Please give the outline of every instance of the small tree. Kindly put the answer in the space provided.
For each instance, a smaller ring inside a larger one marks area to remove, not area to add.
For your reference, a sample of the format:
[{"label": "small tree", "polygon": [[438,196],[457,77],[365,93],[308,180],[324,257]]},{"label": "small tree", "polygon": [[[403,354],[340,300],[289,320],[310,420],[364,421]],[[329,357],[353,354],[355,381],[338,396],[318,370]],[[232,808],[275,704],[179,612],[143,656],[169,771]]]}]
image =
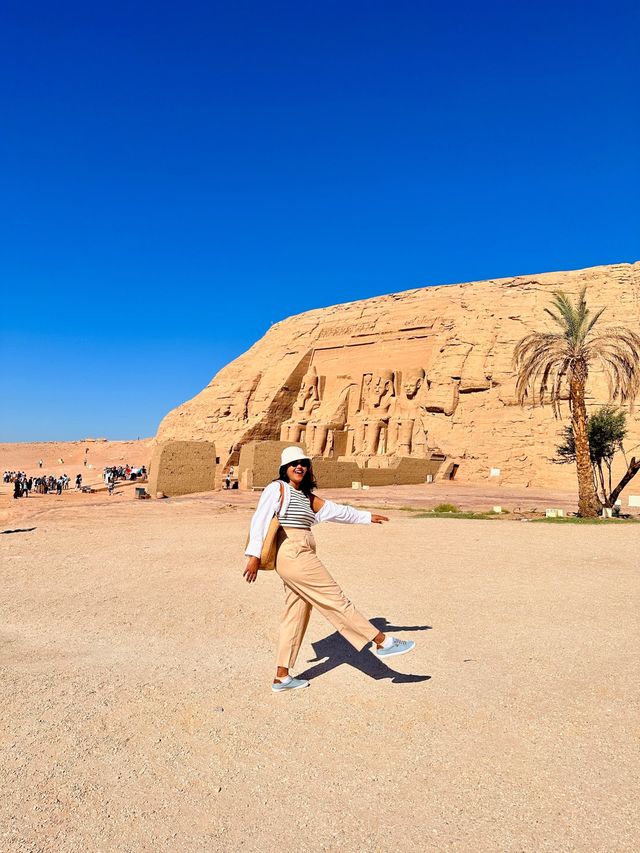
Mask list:
[{"label": "small tree", "polygon": [[[603,505],[608,506],[608,498],[612,490],[612,465],[616,452],[623,449],[622,444],[627,432],[625,411],[613,406],[604,406],[590,415],[587,422],[587,433],[589,445],[590,459],[594,475],[594,480],[598,487]],[[568,424],[563,431],[565,440],[556,448],[557,455],[555,461],[562,463],[575,463],[575,441],[572,427]]]},{"label": "small tree", "polygon": [[[626,413],[615,406],[603,406],[588,417],[587,428],[591,464],[594,472],[594,481],[599,485],[601,503],[606,507],[612,507],[622,490],[640,469],[640,464],[633,457],[628,465],[627,471],[614,490],[612,486],[612,467],[615,455],[619,450],[624,454],[623,442],[627,434]],[[563,431],[563,441],[556,449],[556,457],[553,461],[562,464],[576,461],[575,442],[572,428],[569,424]]]}]

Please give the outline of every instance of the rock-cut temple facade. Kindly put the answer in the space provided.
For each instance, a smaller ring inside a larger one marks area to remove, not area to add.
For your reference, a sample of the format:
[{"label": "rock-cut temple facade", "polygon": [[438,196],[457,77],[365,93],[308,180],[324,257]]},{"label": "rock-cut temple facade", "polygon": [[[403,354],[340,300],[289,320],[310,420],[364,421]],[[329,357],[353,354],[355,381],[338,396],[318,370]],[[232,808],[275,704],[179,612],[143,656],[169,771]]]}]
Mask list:
[{"label": "rock-cut temple facade", "polygon": [[[600,326],[624,324],[640,332],[640,262],[480,282],[422,288],[307,312],[274,324],[247,352],[221,370],[197,396],[167,414],[156,435],[160,446],[172,442],[207,442],[215,446],[218,476],[241,461],[242,448],[264,442],[300,444],[330,472],[330,463],[349,463],[351,470],[393,469],[402,460],[425,460],[438,459],[440,475],[455,470],[459,479],[545,486],[573,484],[574,472],[551,461],[564,422],[556,419],[550,408],[517,405],[512,360],[515,343],[530,331],[551,328],[545,310],[557,288],[574,296],[585,286],[590,307],[606,307]],[[592,408],[609,400],[603,373],[591,372],[587,403]],[[629,446],[640,444],[640,420],[635,412],[629,414]]]}]

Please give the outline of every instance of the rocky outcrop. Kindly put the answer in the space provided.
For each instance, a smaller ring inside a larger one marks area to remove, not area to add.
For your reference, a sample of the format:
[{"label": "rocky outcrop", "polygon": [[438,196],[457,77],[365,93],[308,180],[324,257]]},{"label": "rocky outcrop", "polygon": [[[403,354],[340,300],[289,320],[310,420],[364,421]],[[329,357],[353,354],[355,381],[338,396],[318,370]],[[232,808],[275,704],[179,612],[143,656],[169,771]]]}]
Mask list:
[{"label": "rocky outcrop", "polygon": [[[305,441],[309,452],[328,458],[354,460],[367,467],[383,467],[404,456],[424,458],[436,449],[459,464],[458,479],[485,480],[492,474],[502,482],[559,485],[573,482],[573,471],[549,462],[563,424],[555,419],[550,408],[522,408],[515,403],[512,358],[514,344],[529,331],[547,328],[544,310],[556,288],[574,295],[586,284],[591,307],[608,307],[601,321],[603,326],[622,323],[640,331],[640,263],[605,266],[581,270],[418,289],[312,311],[278,322],[248,351],[218,373],[201,393],[168,414],[159,427],[157,439],[214,441],[222,464],[238,464],[240,447],[252,440]],[[589,379],[589,406],[607,402],[607,390],[603,375],[595,370]],[[629,446],[640,444],[640,418],[631,414]]]}]

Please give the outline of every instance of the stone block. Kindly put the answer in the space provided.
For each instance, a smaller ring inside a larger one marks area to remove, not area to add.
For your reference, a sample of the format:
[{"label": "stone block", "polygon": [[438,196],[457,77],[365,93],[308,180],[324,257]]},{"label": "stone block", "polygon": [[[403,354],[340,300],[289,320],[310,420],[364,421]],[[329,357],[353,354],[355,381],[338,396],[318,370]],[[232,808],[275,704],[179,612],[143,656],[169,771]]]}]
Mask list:
[{"label": "stone block", "polygon": [[159,441],[154,448],[149,468],[149,493],[154,494],[163,493],[166,497],[214,490],[216,483],[216,456],[214,443],[203,441]]},{"label": "stone block", "polygon": [[427,475],[434,477],[442,464],[440,460],[433,460],[402,457],[394,463],[384,468],[361,468],[363,484],[374,486],[423,484],[427,482]]},{"label": "stone block", "polygon": [[291,441],[250,441],[241,448],[238,469],[239,489],[245,489],[264,488],[278,476],[281,454],[283,449],[291,445]]},{"label": "stone block", "polygon": [[319,490],[334,488],[351,488],[354,482],[362,483],[363,470],[354,461],[344,461],[332,460],[319,457],[313,459],[313,467]]}]

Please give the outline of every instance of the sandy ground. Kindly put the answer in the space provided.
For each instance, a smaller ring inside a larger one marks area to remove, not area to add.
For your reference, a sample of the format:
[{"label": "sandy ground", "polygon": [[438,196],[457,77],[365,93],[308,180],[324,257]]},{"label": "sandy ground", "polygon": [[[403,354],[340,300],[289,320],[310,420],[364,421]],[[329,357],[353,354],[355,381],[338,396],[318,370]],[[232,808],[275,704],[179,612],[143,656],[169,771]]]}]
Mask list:
[{"label": "sandy ground", "polygon": [[[37,477],[38,473],[59,475],[66,473],[71,477],[70,489],[61,496],[32,494],[29,498],[15,502],[6,499],[12,495],[13,487],[0,482],[0,523],[10,524],[39,510],[73,504],[85,507],[102,505],[106,491],[102,477],[103,467],[129,463],[133,465],[149,465],[153,440],[115,441],[88,439],[75,442],[0,443],[0,473],[6,470],[22,470]],[[409,506],[417,508],[431,508],[442,502],[451,502],[461,509],[487,511],[498,505],[514,513],[544,512],[547,507],[561,507],[568,513],[577,510],[575,490],[566,491],[520,486],[511,486],[488,480],[484,483],[439,482],[422,486],[395,486],[375,488],[362,491],[342,490],[323,491],[327,496],[359,506]],[[255,506],[256,494],[242,493],[235,491],[219,492],[233,506]],[[83,474],[83,484],[95,486],[97,495],[77,494],[73,487],[76,473]],[[134,498],[134,490],[119,482],[115,496],[120,500]],[[40,502],[35,506],[25,504],[34,500]],[[44,462],[42,469],[38,468],[39,458]]]},{"label": "sandy ground", "polygon": [[[384,665],[365,650],[357,655],[321,617],[313,615],[296,670],[312,679],[310,689],[274,696],[269,689],[283,587],[274,573],[263,573],[253,587],[241,581],[243,545],[255,495],[217,494],[159,501],[134,501],[124,487],[118,497],[93,496],[91,502],[48,498],[20,502],[1,536],[0,638],[2,681],[0,848],[4,851],[364,851],[632,851],[640,845],[636,798],[638,771],[638,528],[634,526],[561,527],[515,522],[420,519],[393,509],[387,527],[325,525],[315,529],[319,552],[357,606],[382,628],[417,641],[417,650]],[[379,503],[376,489],[365,496]]]},{"label": "sandy ground", "polygon": [[[126,441],[111,441],[103,439],[86,439],[81,441],[67,442],[42,442],[0,443],[0,474],[6,470],[15,471],[23,471],[28,475],[37,476],[41,474],[59,476],[65,473],[74,480],[77,473],[81,473],[85,484],[101,484],[103,467],[117,465],[148,466],[151,456],[153,439],[145,439]],[[39,469],[38,462],[42,458],[43,466]]]}]

